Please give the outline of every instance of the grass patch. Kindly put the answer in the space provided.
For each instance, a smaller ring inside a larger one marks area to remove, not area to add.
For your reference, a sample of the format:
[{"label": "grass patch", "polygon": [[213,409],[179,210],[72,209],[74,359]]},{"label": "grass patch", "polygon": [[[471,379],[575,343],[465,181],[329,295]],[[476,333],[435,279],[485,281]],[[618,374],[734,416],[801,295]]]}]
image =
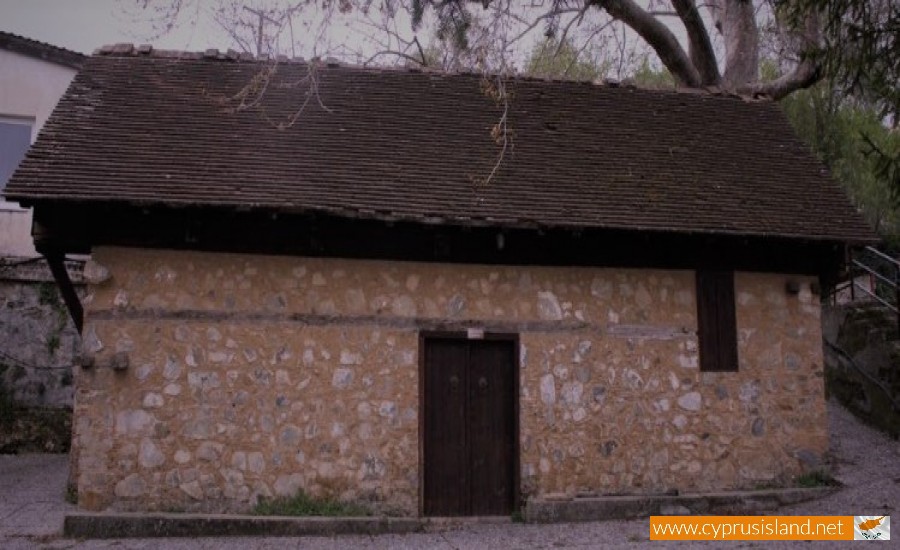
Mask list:
[{"label": "grass patch", "polygon": [[816,470],[802,475],[797,478],[797,485],[800,487],[807,488],[833,486],[838,486],[841,484],[828,473],[820,470]]},{"label": "grass patch", "polygon": [[278,516],[319,516],[340,517],[367,516],[371,515],[369,511],[361,505],[324,498],[314,498],[300,491],[296,496],[273,499],[261,499],[252,510],[253,515]]},{"label": "grass patch", "polygon": [[511,515],[511,521],[514,523],[523,523],[525,522],[525,518],[523,513],[522,510],[514,510]]}]

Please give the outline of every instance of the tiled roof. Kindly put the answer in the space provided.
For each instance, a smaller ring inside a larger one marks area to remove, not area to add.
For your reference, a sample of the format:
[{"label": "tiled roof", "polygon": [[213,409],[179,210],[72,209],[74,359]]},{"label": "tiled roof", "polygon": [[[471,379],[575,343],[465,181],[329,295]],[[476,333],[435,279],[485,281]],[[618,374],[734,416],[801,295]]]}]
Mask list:
[{"label": "tiled roof", "polygon": [[0,48],[9,51],[77,69],[83,64],[86,58],[83,54],[64,48],[0,30]]},{"label": "tiled roof", "polygon": [[[181,54],[119,45],[89,58],[6,189],[8,198],[30,204],[42,201],[87,201],[157,205],[205,205],[239,209],[260,208],[294,212],[317,211],[343,216],[436,223],[532,227],[608,228],[781,237],[858,242],[871,241],[875,236],[822,166],[794,134],[775,103],[694,91],[654,91],[614,85],[523,79],[508,80],[510,144],[499,170],[487,185],[478,185],[494,165],[500,150],[490,134],[503,109],[483,93],[481,75],[347,67],[328,63],[315,70],[315,91],[308,84],[307,63],[253,61],[232,53]],[[252,106],[259,88],[266,87],[259,104],[241,111],[235,96],[250,83],[258,88],[242,100]],[[258,76],[275,66],[267,83]],[[282,124],[302,109],[294,124]]]}]

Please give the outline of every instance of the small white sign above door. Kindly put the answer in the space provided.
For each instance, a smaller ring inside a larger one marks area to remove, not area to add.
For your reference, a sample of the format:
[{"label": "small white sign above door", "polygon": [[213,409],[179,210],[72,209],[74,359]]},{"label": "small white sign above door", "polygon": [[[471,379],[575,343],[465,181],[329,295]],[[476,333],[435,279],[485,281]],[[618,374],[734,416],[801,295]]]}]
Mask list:
[{"label": "small white sign above door", "polygon": [[467,338],[471,340],[479,340],[484,338],[484,328],[467,328]]}]

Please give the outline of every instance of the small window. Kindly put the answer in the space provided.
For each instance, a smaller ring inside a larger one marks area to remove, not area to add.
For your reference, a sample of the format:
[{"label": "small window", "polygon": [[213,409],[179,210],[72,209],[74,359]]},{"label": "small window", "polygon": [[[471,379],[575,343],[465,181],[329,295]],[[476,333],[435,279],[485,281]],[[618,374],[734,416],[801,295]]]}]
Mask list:
[{"label": "small window", "polygon": [[19,121],[15,120],[0,120],[0,192],[4,189],[16,168],[24,157],[31,143],[31,122],[26,120]]},{"label": "small window", "polygon": [[710,271],[698,270],[696,275],[698,327],[698,333],[701,371],[725,372],[738,370],[737,338],[733,271]]}]

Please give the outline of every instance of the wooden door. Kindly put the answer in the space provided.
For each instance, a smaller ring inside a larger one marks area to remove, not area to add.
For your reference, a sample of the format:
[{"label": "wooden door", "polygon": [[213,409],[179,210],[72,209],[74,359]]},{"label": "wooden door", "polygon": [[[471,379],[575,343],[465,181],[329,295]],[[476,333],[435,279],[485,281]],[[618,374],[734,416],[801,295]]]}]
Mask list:
[{"label": "wooden door", "polygon": [[515,340],[471,340],[443,337],[425,337],[423,341],[424,352],[423,375],[423,508],[426,516],[509,515],[515,505],[517,460],[516,432],[517,398]]}]

